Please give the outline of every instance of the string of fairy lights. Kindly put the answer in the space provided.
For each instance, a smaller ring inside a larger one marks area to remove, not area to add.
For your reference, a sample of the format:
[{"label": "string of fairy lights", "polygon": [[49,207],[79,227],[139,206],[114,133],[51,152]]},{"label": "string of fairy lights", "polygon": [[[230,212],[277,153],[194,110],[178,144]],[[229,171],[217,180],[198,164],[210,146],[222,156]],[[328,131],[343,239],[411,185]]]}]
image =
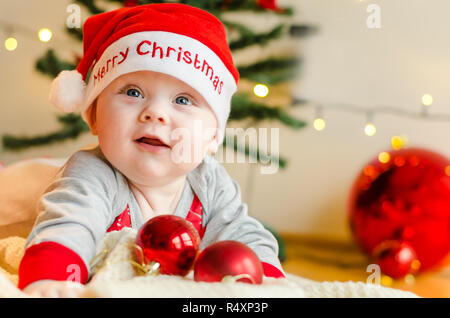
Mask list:
[{"label": "string of fairy lights", "polygon": [[16,24],[11,24],[0,20],[0,27],[5,35],[6,35],[3,42],[4,43],[4,47],[7,51],[12,52],[16,50],[19,46],[19,41],[17,35],[18,34],[26,37],[39,39],[40,42],[46,43],[50,41],[53,37],[53,31],[46,27],[43,27],[36,31],[30,29]]},{"label": "string of fairy lights", "polygon": [[[450,114],[430,114],[429,110],[434,101],[433,95],[427,93],[422,95],[421,102],[422,108],[420,112],[414,112],[386,106],[381,106],[368,109],[357,105],[345,104],[327,104],[326,106],[319,102],[315,103],[310,103],[315,109],[315,117],[312,121],[313,128],[317,131],[323,131],[326,127],[326,122],[323,115],[323,110],[327,108],[337,111],[344,111],[363,114],[367,117],[363,129],[364,134],[370,137],[376,135],[377,129],[373,119],[375,113],[389,113],[400,116],[418,119],[446,121],[450,121]],[[37,39],[44,43],[50,42],[53,38],[53,33],[51,29],[44,27],[35,30],[22,26],[5,22],[0,20],[0,28],[5,36],[3,41],[5,50],[12,53],[19,47],[20,43],[17,35],[19,34],[32,39]],[[264,99],[269,95],[271,89],[265,84],[259,83],[253,86],[253,94],[258,97]],[[393,149],[397,150],[407,145],[409,138],[405,135],[397,135],[391,137],[391,144]],[[294,101],[293,105],[298,103],[302,103],[302,101]]]},{"label": "string of fairy lights", "polygon": [[[382,113],[389,114],[421,120],[450,121],[450,114],[430,114],[429,110],[434,101],[434,99],[432,95],[428,93],[422,95],[421,100],[421,108],[420,112],[401,109],[390,106],[379,106],[368,109],[357,105],[333,103],[328,103],[325,105],[319,102],[306,102],[315,108],[315,115],[312,124],[313,128],[317,131],[323,131],[326,127],[326,122],[322,111],[327,108],[334,111],[343,111],[362,114],[367,117],[362,130],[366,136],[371,137],[375,135],[377,130],[374,120],[375,113],[379,114]],[[393,149],[397,150],[408,145],[408,137],[405,133],[401,135],[395,135],[391,137],[391,144]],[[253,87],[253,94],[260,98],[266,98],[269,94],[269,88],[267,85],[259,83]],[[306,103],[302,100],[295,100],[292,105],[302,104]],[[380,161],[386,160],[386,154],[381,154]]]}]

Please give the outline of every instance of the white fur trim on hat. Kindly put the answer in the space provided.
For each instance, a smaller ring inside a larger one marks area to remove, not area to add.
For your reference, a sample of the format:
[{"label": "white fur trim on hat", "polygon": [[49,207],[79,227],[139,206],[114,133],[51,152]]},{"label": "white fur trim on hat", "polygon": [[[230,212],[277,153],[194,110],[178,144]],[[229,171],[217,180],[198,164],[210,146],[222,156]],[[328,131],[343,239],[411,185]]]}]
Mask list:
[{"label": "white fur trim on hat", "polygon": [[50,100],[53,105],[65,112],[68,113],[74,112],[81,109],[85,97],[86,85],[82,78],[82,76],[76,69],[71,71],[63,71],[59,73],[57,77],[53,80],[50,92]]}]

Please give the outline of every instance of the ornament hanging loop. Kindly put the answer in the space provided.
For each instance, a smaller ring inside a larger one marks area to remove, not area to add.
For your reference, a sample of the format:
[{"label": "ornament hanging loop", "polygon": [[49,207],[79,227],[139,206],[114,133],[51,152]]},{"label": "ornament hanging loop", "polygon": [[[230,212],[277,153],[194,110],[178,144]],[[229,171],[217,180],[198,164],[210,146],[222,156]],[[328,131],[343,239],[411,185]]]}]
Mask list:
[{"label": "ornament hanging loop", "polygon": [[142,249],[139,245],[135,244],[130,244],[130,246],[136,249],[140,252],[142,262],[140,264],[132,260],[128,261],[139,270],[142,275],[149,276],[156,276],[160,274],[160,263],[156,262],[157,261],[152,261],[146,264],[145,263],[144,253]]}]

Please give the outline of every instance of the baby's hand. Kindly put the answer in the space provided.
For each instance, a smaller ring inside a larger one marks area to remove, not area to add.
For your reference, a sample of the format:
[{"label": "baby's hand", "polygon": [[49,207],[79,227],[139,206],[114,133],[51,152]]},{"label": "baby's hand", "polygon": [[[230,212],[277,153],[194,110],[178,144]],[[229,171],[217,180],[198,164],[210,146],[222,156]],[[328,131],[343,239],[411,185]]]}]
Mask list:
[{"label": "baby's hand", "polygon": [[69,281],[43,280],[41,280],[32,283],[25,287],[23,291],[28,294],[35,297],[61,298],[71,298],[78,297],[84,289],[84,285],[75,282]]}]

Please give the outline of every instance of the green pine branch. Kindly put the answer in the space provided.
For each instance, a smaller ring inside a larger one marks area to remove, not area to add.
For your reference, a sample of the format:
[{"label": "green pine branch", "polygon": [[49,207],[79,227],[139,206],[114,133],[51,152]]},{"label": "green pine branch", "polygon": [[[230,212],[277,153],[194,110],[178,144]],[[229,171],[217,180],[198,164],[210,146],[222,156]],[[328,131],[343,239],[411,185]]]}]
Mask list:
[{"label": "green pine branch", "polygon": [[249,46],[257,44],[261,46],[267,45],[270,41],[281,37],[283,32],[284,24],[279,24],[271,30],[269,32],[255,33],[252,35],[247,34],[236,40],[230,41],[229,46],[232,51],[233,51],[245,48]]},{"label": "green pine branch", "polygon": [[[190,5],[210,12],[215,15],[219,15],[225,11],[239,11],[266,12],[268,11],[276,14],[287,15],[292,15],[294,11],[291,7],[279,8],[282,10],[276,11],[269,10],[263,8],[259,6],[256,0],[190,0],[179,0],[176,2],[180,3]],[[159,0],[161,1],[143,0],[137,0],[140,5],[144,4],[157,3],[172,3],[175,1]],[[120,0],[108,0],[114,2],[123,2]]]},{"label": "green pine branch", "polygon": [[298,66],[300,62],[300,58],[293,56],[295,57],[279,58],[273,57],[244,66],[238,66],[238,70],[241,78],[246,78],[256,82],[259,82],[267,84],[275,84],[291,80],[297,76],[298,70]]},{"label": "green pine branch", "polygon": [[62,142],[71,139],[75,139],[83,133],[89,131],[88,125],[82,120],[81,116],[73,114],[65,114],[67,115],[58,116],[58,121],[63,123],[63,127],[59,130],[55,132],[39,136],[29,137],[19,137],[8,135],[2,136],[3,148],[16,151],[38,146],[46,145],[58,142]]},{"label": "green pine branch", "polygon": [[225,27],[226,27],[233,30],[237,30],[239,33],[241,37],[249,37],[254,36],[254,32],[249,28],[240,23],[236,22],[229,21],[224,19],[221,19],[221,21]]},{"label": "green pine branch", "polygon": [[319,30],[314,26],[309,25],[305,25],[301,24],[303,25],[291,25],[289,28],[289,35],[294,38],[299,38],[311,35],[317,32]]},{"label": "green pine branch", "polygon": [[35,65],[37,70],[44,74],[48,75],[54,78],[63,70],[73,70],[77,66],[69,62],[63,61],[57,57],[53,49],[48,49],[45,55],[37,60]]},{"label": "green pine branch", "polygon": [[252,81],[260,83],[264,83],[268,85],[273,85],[275,84],[287,82],[297,77],[297,73],[298,73],[297,69],[293,68],[289,69],[276,71],[264,73],[253,74],[248,76],[247,78]]},{"label": "green pine branch", "polygon": [[77,40],[79,40],[81,42],[83,39],[83,33],[81,28],[70,28],[66,26],[66,32],[70,35]]},{"label": "green pine branch", "polygon": [[[263,163],[272,162],[278,162],[280,168],[282,169],[286,168],[287,160],[281,157],[273,155],[267,155],[261,151],[260,152],[259,146],[257,149],[248,147],[248,144],[243,144],[238,142],[238,136],[234,136],[230,137],[227,134],[224,139],[223,146],[224,147],[232,148],[236,152],[244,154],[245,156],[253,158],[257,162],[265,162]],[[231,140],[229,139],[233,140],[231,144],[228,144],[227,140]]]},{"label": "green pine branch", "polygon": [[229,115],[230,120],[234,120],[238,121],[249,118],[252,118],[257,121],[268,120],[266,119],[274,120],[278,120],[284,124],[294,129],[299,129],[305,127],[307,123],[305,121],[297,119],[288,114],[282,107],[270,107],[260,103],[252,101],[248,96],[241,94],[236,93],[232,98],[232,107]]},{"label": "green pine branch", "polygon": [[102,9],[97,6],[95,2],[97,2],[94,0],[74,0],[77,2],[81,4],[87,8],[91,14],[96,15],[94,14],[99,14],[104,12],[106,11]]}]

